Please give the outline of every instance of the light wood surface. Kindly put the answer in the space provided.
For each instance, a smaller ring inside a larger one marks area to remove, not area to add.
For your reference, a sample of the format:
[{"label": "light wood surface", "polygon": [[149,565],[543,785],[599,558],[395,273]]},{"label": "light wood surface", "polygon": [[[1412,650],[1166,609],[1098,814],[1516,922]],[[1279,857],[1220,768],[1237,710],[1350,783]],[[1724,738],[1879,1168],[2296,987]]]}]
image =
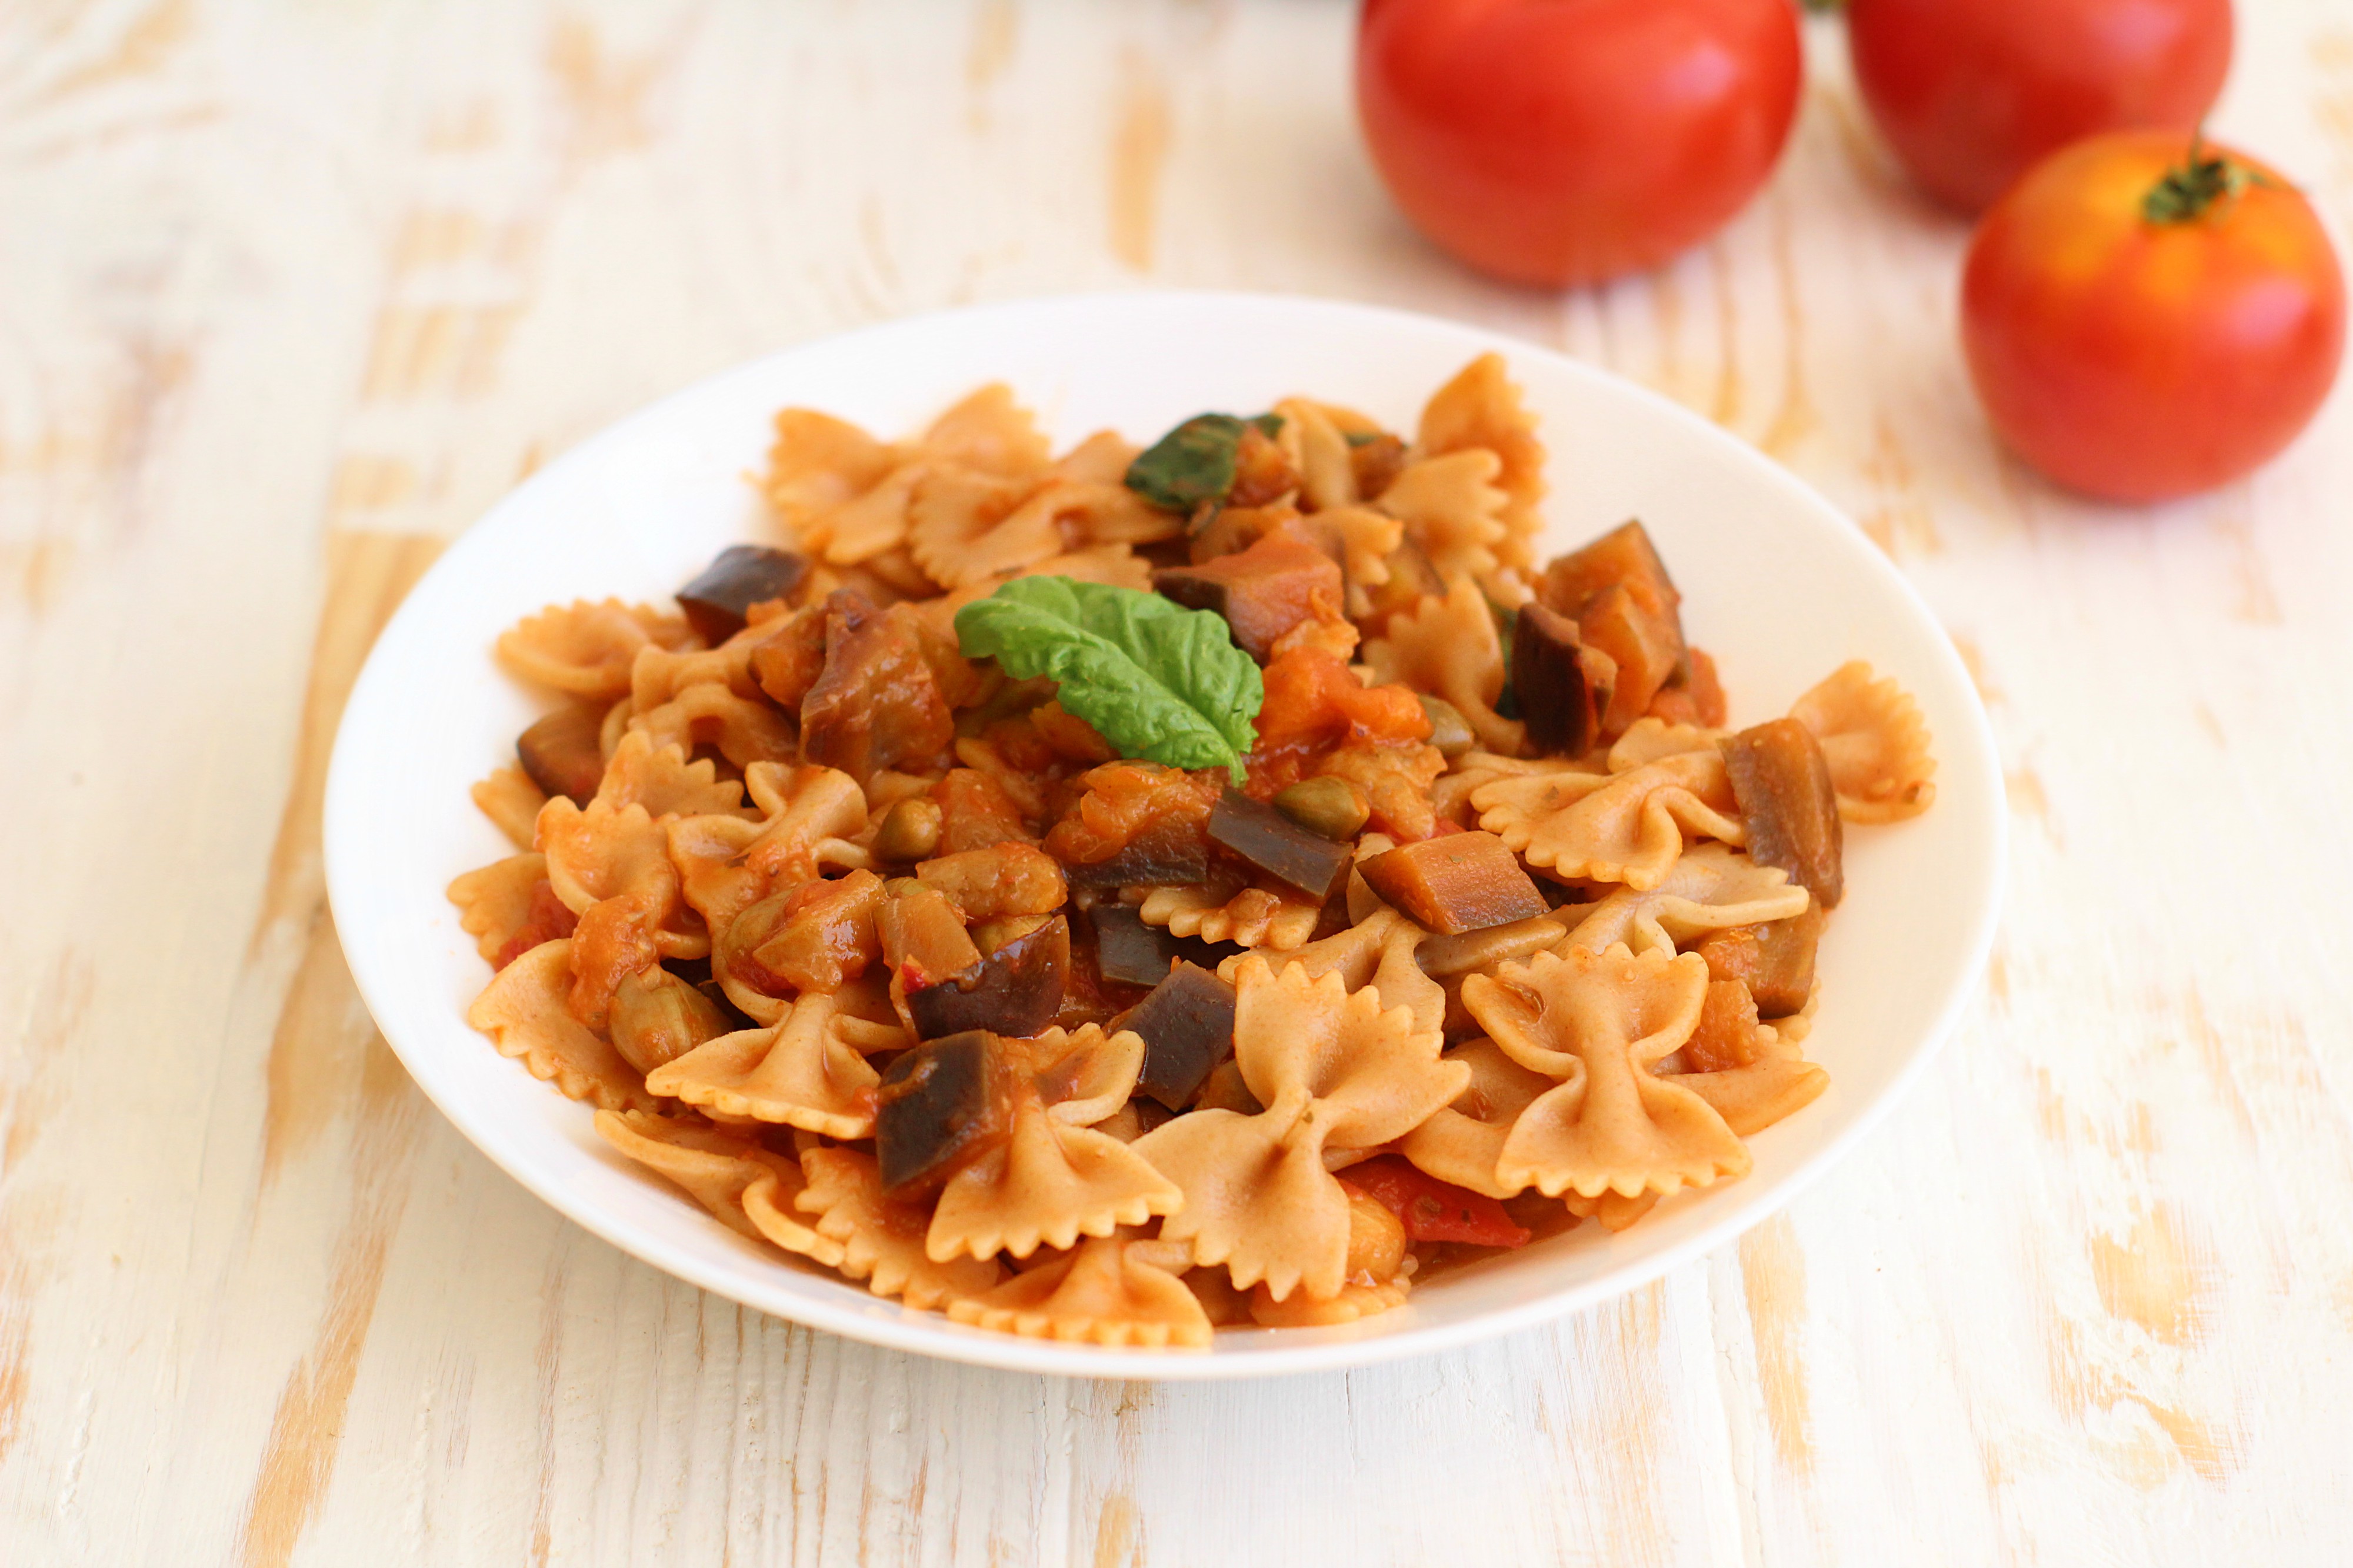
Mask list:
[{"label": "light wood surface", "polygon": [[[1789,155],[1769,192],[1720,238],[1658,277],[1565,300],[1485,286],[1427,250],[1388,208],[1359,151],[1345,83],[1352,9],[1336,0],[1145,5],[618,0],[26,0],[0,8],[0,1559],[11,1563],[2327,1563],[2353,1551],[2353,838],[2343,826],[2353,740],[2353,414],[2341,395],[2290,458],[2208,500],[2139,515],[2066,501],[1996,454],[1953,351],[1953,279],[1964,231],[1905,193],[1856,106],[1834,24],[1811,25],[1812,83]],[[696,375],[828,330],[976,300],[1145,282],[1319,292],[1456,314],[1565,348],[1661,388],[1767,449],[1844,504],[1929,597],[1977,672],[2003,747],[2016,819],[2010,904],[1989,987],[1929,1076],[1873,1139],[1778,1220],[1621,1303],[1469,1351],[1344,1375],[1216,1387],[1063,1383],[911,1360],[760,1317],[654,1273],[560,1220],[465,1145],[413,1089],[353,994],[325,910],[315,844],[321,774],[341,700],[375,627],[444,541],[549,453]],[[2340,224],[2353,197],[2353,0],[2242,0],[2242,47],[2216,128],[2291,170]]]}]

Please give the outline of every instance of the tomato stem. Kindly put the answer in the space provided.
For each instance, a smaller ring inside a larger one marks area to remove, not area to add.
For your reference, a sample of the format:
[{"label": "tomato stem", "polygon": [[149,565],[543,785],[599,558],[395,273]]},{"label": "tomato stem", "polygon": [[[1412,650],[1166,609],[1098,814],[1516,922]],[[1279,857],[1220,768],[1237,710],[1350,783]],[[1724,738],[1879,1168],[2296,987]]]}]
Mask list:
[{"label": "tomato stem", "polygon": [[2251,184],[2277,188],[2281,183],[2269,174],[2218,153],[2207,153],[2201,127],[2193,132],[2185,163],[2169,168],[2144,197],[2142,206],[2144,220],[2154,225],[2181,224],[2227,213]]}]

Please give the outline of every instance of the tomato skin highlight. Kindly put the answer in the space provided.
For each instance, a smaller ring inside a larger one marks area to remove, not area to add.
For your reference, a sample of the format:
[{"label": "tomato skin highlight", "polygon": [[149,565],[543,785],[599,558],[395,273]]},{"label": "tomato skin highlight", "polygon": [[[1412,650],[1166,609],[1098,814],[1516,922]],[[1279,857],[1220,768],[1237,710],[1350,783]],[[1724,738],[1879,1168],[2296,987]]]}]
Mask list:
[{"label": "tomato skin highlight", "polygon": [[2263,166],[2219,146],[2210,148],[2263,177],[2186,222],[2150,223],[2141,210],[2147,194],[2189,153],[2186,135],[2137,131],[2094,138],[2061,152],[2036,167],[1987,214],[1971,244],[1962,283],[1962,340],[1973,380],[1993,426],[2017,455],[2060,484],[2100,499],[2129,502],[2165,500],[2209,489],[2250,472],[2290,444],[2327,397],[2342,356],[2347,310],[2343,275],[2329,239],[2306,199]]},{"label": "tomato skin highlight", "polygon": [[2132,128],[2193,129],[2215,101],[2228,71],[2234,42],[2232,0],[1849,0],[1846,35],[1854,74],[1870,112],[1915,182],[1932,197],[1966,214],[1980,213],[2042,156],[2091,134]]},{"label": "tomato skin highlight", "polygon": [[1398,205],[1426,236],[1472,267],[1509,281],[1548,287],[1577,286],[1658,265],[1712,234],[1747,203],[1773,170],[1794,119],[1800,84],[1801,44],[1792,0],[1369,0],[1360,19],[1356,61],[1358,112],[1374,162]]}]

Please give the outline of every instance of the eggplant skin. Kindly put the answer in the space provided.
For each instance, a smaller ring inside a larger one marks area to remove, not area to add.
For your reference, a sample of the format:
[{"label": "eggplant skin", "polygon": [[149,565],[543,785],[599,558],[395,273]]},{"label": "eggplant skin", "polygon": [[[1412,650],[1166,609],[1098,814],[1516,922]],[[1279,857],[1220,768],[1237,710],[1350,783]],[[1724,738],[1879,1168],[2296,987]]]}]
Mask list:
[{"label": "eggplant skin", "polygon": [[1061,1005],[1070,963],[1070,933],[1066,916],[1058,914],[1036,931],[1004,944],[964,973],[905,994],[905,1001],[919,1037],[928,1040],[977,1029],[1014,1037],[1031,1037],[1051,1023]]},{"label": "eggplant skin", "polygon": [[876,1089],[876,1152],[886,1198],[901,1202],[919,1199],[936,1190],[955,1171],[1007,1139],[1011,1121],[1010,1079],[996,1042],[987,1031],[971,1030],[923,1043],[893,1060]]},{"label": "eggplant skin", "polygon": [[1180,1110],[1190,1102],[1212,1070],[1232,1053],[1236,997],[1234,987],[1199,966],[1187,962],[1176,966],[1144,1001],[1114,1022],[1114,1028],[1131,1030],[1145,1039],[1145,1054],[1136,1089],[1171,1110]]},{"label": "eggplant skin", "polygon": [[1748,831],[1748,857],[1757,863],[1782,868],[1824,909],[1835,908],[1842,897],[1842,826],[1826,760],[1813,733],[1796,719],[1783,718],[1760,724],[1718,742],[1733,793]]},{"label": "eggplant skin", "polygon": [[809,563],[799,554],[769,547],[747,544],[731,546],[722,551],[706,568],[674,595],[691,627],[713,647],[744,629],[751,605],[788,596],[807,574]]},{"label": "eggplant skin", "polygon": [[1353,861],[1351,846],[1335,842],[1300,827],[1268,805],[1250,798],[1229,785],[1209,816],[1208,836],[1215,844],[1256,869],[1320,901],[1333,895]]}]

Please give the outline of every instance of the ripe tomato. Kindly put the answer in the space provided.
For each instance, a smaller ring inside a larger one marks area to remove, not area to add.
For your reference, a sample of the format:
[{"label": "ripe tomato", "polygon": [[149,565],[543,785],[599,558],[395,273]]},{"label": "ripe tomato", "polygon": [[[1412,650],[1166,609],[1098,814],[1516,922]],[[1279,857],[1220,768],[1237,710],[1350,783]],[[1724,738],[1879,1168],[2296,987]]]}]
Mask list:
[{"label": "ripe tomato", "polygon": [[2126,501],[2158,500],[2207,489],[2252,470],[2287,445],[2323,402],[2337,370],[2346,330],[2346,290],[2335,251],[2307,200],[2274,173],[2235,153],[2171,132],[2126,131],[2079,142],[2040,163],[1986,215],[1972,242],[1963,279],[1962,328],[1970,372],[1994,426],[2018,454],[2057,481],[2092,495]]},{"label": "ripe tomato", "polygon": [[1577,285],[1658,264],[1716,229],[1755,195],[1779,155],[1797,105],[1802,55],[1792,0],[1367,0],[1360,20],[1356,62],[1358,109],[1374,160],[1397,202],[1425,234],[1470,265],[1513,281],[1552,286]]},{"label": "ripe tomato", "polygon": [[2232,0],[1850,0],[1846,26],[1854,72],[1870,110],[1913,178],[1931,195],[1967,213],[1981,211],[2041,157],[2068,143],[2105,131],[2144,127],[2192,129],[2213,103],[2227,73],[2232,43]]}]

